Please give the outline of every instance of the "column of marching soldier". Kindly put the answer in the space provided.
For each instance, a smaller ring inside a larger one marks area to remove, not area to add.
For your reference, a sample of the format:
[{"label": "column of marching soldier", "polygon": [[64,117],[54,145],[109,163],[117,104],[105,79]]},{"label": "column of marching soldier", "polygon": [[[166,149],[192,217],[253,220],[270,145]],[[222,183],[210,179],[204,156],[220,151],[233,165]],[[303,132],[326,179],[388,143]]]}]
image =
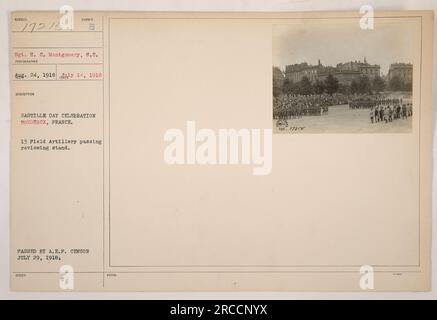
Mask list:
[{"label": "column of marching soldier", "polygon": [[400,119],[406,119],[412,115],[412,102],[405,102],[401,99],[396,98],[366,97],[359,97],[361,98],[356,98],[349,101],[349,107],[352,109],[369,109],[369,116],[371,123],[376,123],[381,122],[388,123]]},{"label": "column of marching soldier", "polygon": [[384,122],[387,123],[399,119],[406,119],[412,115],[412,104],[401,99],[388,98],[381,96],[375,96],[365,95],[348,97],[347,95],[340,94],[330,95],[326,94],[298,95],[284,94],[274,98],[273,105],[273,118],[283,120],[301,118],[302,116],[319,115],[327,114],[329,106],[348,104],[350,109],[370,109],[369,116],[372,123]]},{"label": "column of marching soldier", "polygon": [[347,96],[340,94],[331,95],[325,94],[299,95],[284,94],[274,98],[273,105],[273,115],[274,119],[288,119],[301,118],[302,116],[313,115],[322,115],[328,112],[328,106],[347,104]]}]

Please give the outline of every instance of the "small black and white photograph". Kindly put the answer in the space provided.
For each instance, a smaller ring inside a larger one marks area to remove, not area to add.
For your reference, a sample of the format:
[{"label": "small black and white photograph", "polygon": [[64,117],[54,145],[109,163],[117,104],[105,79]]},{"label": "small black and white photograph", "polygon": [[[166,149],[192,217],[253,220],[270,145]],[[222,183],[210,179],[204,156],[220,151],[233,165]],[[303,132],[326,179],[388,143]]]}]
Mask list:
[{"label": "small black and white photograph", "polygon": [[273,30],[273,133],[408,133],[412,131],[414,109],[418,106],[413,105],[413,70],[420,64],[415,60],[415,42],[420,36],[420,30],[414,22],[408,23],[396,21],[374,24],[373,29],[362,29],[358,19],[352,19],[337,23],[318,23],[314,21],[303,24],[294,24],[274,25]]}]

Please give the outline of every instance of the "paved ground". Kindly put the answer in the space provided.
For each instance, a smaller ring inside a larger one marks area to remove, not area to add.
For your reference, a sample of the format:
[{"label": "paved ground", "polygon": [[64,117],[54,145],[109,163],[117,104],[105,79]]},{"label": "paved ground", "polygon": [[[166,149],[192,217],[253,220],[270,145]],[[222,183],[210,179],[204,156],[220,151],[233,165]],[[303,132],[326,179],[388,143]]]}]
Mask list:
[{"label": "paved ground", "polygon": [[329,112],[321,116],[305,116],[299,119],[292,119],[288,120],[288,126],[281,129],[277,128],[275,119],[273,122],[274,133],[370,133],[383,133],[387,132],[392,133],[401,133],[410,132],[412,127],[412,117],[405,119],[394,120],[390,123],[381,122],[372,124],[369,117],[370,109],[349,109],[348,105],[329,106]]}]

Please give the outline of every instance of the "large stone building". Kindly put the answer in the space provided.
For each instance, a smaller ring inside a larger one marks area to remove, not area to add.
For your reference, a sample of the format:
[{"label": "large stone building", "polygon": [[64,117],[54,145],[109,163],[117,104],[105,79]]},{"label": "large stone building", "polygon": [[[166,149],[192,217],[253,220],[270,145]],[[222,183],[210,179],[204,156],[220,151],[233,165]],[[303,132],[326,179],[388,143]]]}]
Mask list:
[{"label": "large stone building", "polygon": [[371,79],[375,78],[376,76],[380,76],[380,66],[376,64],[369,64],[366,59],[367,58],[364,58],[364,62],[358,61],[350,61],[352,62],[341,63],[337,64],[337,68],[338,72],[357,72],[361,74],[359,75],[365,75]]},{"label": "large stone building", "polygon": [[305,62],[303,63],[291,65],[287,65],[285,69],[285,77],[290,81],[294,82],[294,83],[298,82],[303,79],[302,78],[306,77],[312,82],[316,81],[318,78],[318,76],[320,65],[315,66],[313,65],[309,65],[309,64]]},{"label": "large stone building", "polygon": [[371,80],[377,76],[380,76],[380,66],[376,64],[369,64],[364,57],[364,62],[358,61],[353,61],[337,64],[336,67],[322,65],[319,59],[318,65],[309,65],[308,62],[286,66],[284,74],[286,78],[295,83],[301,81],[305,76],[313,83],[318,80],[324,81],[328,76],[330,74],[337,78],[340,84],[350,85],[354,79],[356,82],[361,76],[365,75]]},{"label": "large stone building", "polygon": [[394,77],[396,76],[400,78],[403,82],[404,83],[412,83],[413,77],[413,65],[410,63],[394,63],[390,65],[387,77],[388,81],[389,81]]}]

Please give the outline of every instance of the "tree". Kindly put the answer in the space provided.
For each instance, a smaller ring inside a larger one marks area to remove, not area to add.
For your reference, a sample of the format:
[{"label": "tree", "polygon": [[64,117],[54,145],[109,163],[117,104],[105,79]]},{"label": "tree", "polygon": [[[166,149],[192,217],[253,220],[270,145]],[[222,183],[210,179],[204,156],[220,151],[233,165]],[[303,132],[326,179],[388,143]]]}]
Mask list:
[{"label": "tree", "polygon": [[312,86],[310,80],[309,81],[308,77],[304,76],[299,83],[299,93],[303,95],[308,95],[312,93]]},{"label": "tree", "polygon": [[395,75],[390,79],[389,84],[390,90],[395,91],[400,91],[402,90],[404,85],[402,80],[399,76]]},{"label": "tree", "polygon": [[287,78],[286,78],[283,83],[282,89],[282,93],[286,94],[290,94],[293,93],[294,89],[293,81],[292,81]]},{"label": "tree", "polygon": [[273,96],[275,97],[279,96],[282,91],[282,88],[274,84],[273,85]]},{"label": "tree", "polygon": [[384,91],[384,90],[386,86],[385,81],[378,75],[373,79],[372,84],[372,88],[376,93],[380,93],[380,92]]},{"label": "tree", "polygon": [[336,92],[338,91],[339,85],[338,79],[333,76],[334,75],[329,74],[325,80],[325,86],[327,93],[331,95]]},{"label": "tree", "polygon": [[317,94],[323,94],[325,90],[325,86],[323,82],[319,80],[315,80],[317,81],[314,84],[314,92]]},{"label": "tree", "polygon": [[404,91],[410,91],[411,93],[412,89],[412,83],[410,82],[406,82],[404,85]]},{"label": "tree", "polygon": [[351,93],[354,94],[359,92],[359,89],[357,81],[355,80],[356,79],[352,80],[350,88]]},{"label": "tree", "polygon": [[349,85],[339,83],[339,85],[338,92],[343,94],[347,94],[346,95],[351,93],[350,86],[347,86]]},{"label": "tree", "polygon": [[371,84],[369,78],[366,76],[361,76],[358,83],[358,89],[359,93],[365,94],[370,93],[371,93]]}]

